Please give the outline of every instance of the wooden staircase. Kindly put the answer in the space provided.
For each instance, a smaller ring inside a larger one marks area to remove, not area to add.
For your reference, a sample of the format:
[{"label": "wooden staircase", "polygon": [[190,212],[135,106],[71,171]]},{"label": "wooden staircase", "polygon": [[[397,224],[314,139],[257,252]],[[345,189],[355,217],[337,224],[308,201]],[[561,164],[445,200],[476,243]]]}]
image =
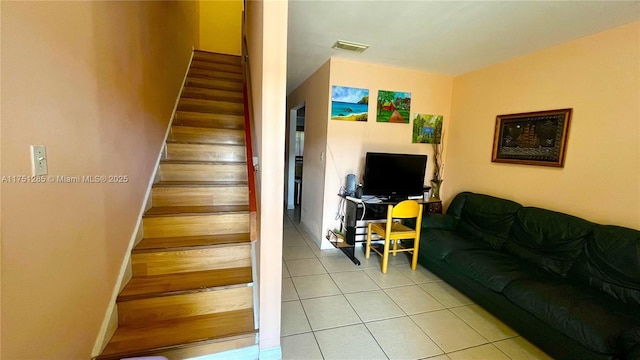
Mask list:
[{"label": "wooden staircase", "polygon": [[162,355],[172,359],[181,359],[249,346],[256,344],[250,227],[249,197],[241,57],[195,51],[193,59],[164,150],[151,195],[151,207],[143,216],[143,238],[134,248],[131,255],[132,278],[117,297],[118,328],[98,359],[113,359],[149,355]]}]

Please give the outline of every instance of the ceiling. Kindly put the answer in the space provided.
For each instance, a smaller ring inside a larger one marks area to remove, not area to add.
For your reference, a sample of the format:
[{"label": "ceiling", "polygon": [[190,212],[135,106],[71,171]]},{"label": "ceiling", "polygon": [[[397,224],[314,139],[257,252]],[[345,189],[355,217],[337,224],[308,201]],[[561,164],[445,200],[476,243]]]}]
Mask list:
[{"label": "ceiling", "polygon": [[[640,16],[640,1],[362,1],[290,0],[288,21],[287,93],[291,92],[331,57],[341,57],[365,62],[385,64],[445,74],[458,75],[512,58],[638,20]],[[362,54],[330,48],[338,39],[367,44],[372,46]]]}]

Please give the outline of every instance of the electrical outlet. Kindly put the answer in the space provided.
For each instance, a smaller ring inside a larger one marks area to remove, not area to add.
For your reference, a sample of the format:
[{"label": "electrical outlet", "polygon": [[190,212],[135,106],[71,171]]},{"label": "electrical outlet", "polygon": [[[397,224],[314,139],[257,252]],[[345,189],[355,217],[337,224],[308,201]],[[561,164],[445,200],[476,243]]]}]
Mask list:
[{"label": "electrical outlet", "polygon": [[36,176],[41,175],[45,175],[48,173],[46,151],[46,147],[43,145],[31,145],[32,172],[32,175]]}]

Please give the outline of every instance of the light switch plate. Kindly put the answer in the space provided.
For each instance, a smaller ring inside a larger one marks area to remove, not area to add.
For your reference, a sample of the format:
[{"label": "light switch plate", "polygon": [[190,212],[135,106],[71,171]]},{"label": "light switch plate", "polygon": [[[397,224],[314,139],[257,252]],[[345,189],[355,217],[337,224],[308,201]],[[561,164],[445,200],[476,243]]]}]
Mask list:
[{"label": "light switch plate", "polygon": [[46,147],[43,145],[31,145],[32,172],[34,176],[42,175],[46,175],[48,172],[46,152]]}]

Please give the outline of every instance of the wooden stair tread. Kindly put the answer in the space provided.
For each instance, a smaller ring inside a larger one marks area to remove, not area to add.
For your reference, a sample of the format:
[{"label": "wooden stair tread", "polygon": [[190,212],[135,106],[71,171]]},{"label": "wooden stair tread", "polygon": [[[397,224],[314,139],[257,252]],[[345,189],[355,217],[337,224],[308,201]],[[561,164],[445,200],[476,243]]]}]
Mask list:
[{"label": "wooden stair tread", "polygon": [[182,248],[186,248],[210,246],[230,245],[235,244],[250,243],[250,233],[238,233],[236,234],[213,235],[199,236],[167,237],[168,238],[145,238],[133,249],[133,253]]},{"label": "wooden stair tread", "polygon": [[156,351],[217,339],[222,340],[226,338],[246,334],[255,333],[253,309],[244,309],[233,311],[162,321],[141,324],[133,326],[122,326],[118,328],[98,360],[106,359],[137,356]]},{"label": "wooden stair tread", "polygon": [[161,160],[160,163],[161,165],[165,164],[170,165],[245,165],[247,161],[210,161],[192,160],[194,161],[188,160]]},{"label": "wooden stair tread", "polygon": [[221,213],[226,213],[249,212],[249,205],[219,205],[217,206],[175,206],[153,207],[145,212],[144,217],[163,216],[176,216],[197,215],[201,215]]},{"label": "wooden stair tread", "polygon": [[181,126],[212,129],[221,129],[244,130],[245,123],[244,120],[244,116],[241,115],[225,114],[207,113],[184,111],[177,111],[174,117],[172,125],[177,126]]},{"label": "wooden stair tread", "polygon": [[198,291],[206,289],[253,283],[251,267],[242,267],[240,268],[231,268],[192,272],[150,276],[133,277],[121,292],[118,297],[118,301],[124,301],[159,296],[172,295],[192,291]]},{"label": "wooden stair tread", "polygon": [[243,91],[239,90],[235,91],[231,90],[225,90],[213,89],[198,87],[193,87],[186,85],[183,89],[181,96],[183,98],[205,99],[214,100],[219,100],[232,102],[243,103],[244,99]]},{"label": "wooden stair tread", "polygon": [[243,81],[241,73],[208,69],[194,68],[190,68],[188,72],[188,77],[198,77],[212,79],[223,79],[241,82]]},{"label": "wooden stair tread", "polygon": [[214,62],[217,63],[224,63],[236,65],[240,66],[241,64],[242,56],[238,55],[225,54],[207,51],[201,50],[195,50],[194,48],[194,52],[193,56],[194,60]]},{"label": "wooden stair tread", "polygon": [[246,181],[235,181],[231,182],[219,181],[162,181],[157,183],[153,184],[153,187],[223,187],[236,186],[240,187],[249,185]]},{"label": "wooden stair tread", "polygon": [[223,71],[235,73],[242,73],[242,66],[240,65],[228,64],[199,60],[194,59],[191,64],[191,68],[205,69]]},{"label": "wooden stair tread", "polygon": [[204,142],[195,141],[177,140],[171,140],[167,139],[166,144],[179,144],[198,145],[211,146],[240,147],[245,147],[245,145],[243,144],[232,143],[230,144],[215,144]]}]

